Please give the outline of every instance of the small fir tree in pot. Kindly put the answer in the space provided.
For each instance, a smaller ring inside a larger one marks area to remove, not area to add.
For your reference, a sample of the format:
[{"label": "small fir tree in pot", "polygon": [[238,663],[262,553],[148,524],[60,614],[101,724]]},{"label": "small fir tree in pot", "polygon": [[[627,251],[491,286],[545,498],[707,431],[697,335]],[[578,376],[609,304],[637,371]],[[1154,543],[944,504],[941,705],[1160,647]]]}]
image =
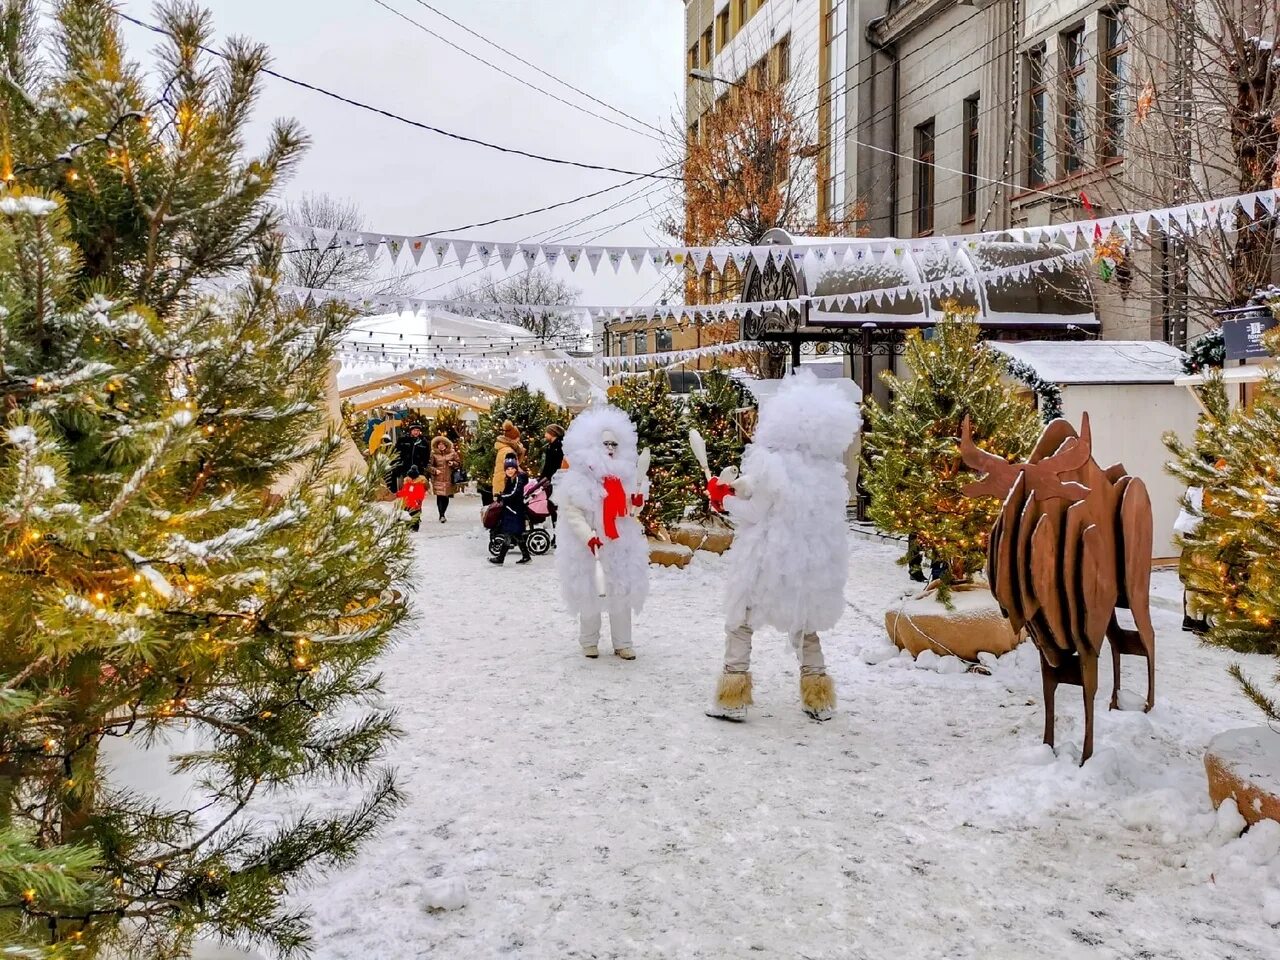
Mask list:
[{"label": "small fir tree in pot", "polygon": [[[1273,372],[1262,382],[1250,405],[1228,410],[1223,393],[1222,402],[1208,404],[1194,443],[1186,444],[1171,433],[1164,438],[1175,459],[1168,465],[1171,472],[1189,485],[1204,490],[1200,509],[1190,508],[1201,520],[1194,531],[1179,536],[1185,554],[1180,568],[1186,587],[1210,622],[1206,641],[1240,652],[1264,653],[1280,659],[1280,581],[1275,560],[1280,554],[1280,380]],[[1280,702],[1269,696],[1234,664],[1232,672],[1244,691],[1272,722],[1280,722]],[[1274,354],[1280,355],[1280,331],[1272,330],[1263,341]],[[1271,305],[1280,312],[1280,298]]]},{"label": "small fir tree in pot", "polygon": [[637,429],[639,449],[650,448],[652,457],[650,471],[650,497],[639,517],[651,537],[683,517],[687,508],[698,502],[702,490],[701,473],[688,442],[688,426],[680,403],[671,393],[666,373],[656,372],[651,374],[629,377],[609,390],[610,400],[629,415]]},{"label": "small fir tree in pot", "polygon": [[1006,372],[1001,356],[980,341],[980,331],[970,312],[949,305],[942,321],[925,336],[919,329],[908,332],[905,359],[913,375],[905,380],[886,372],[882,377],[893,392],[889,406],[865,405],[869,429],[864,435],[864,484],[871,497],[870,516],[877,526],[891,533],[917,537],[921,548],[942,565],[937,597],[946,604],[954,585],[971,581],[985,566],[988,536],[1000,506],[998,500],[965,498],[961,490],[977,477],[961,462],[958,447],[961,422],[970,416],[975,442],[984,449],[1013,461],[1028,455],[1042,427],[1034,406],[1003,379]]}]

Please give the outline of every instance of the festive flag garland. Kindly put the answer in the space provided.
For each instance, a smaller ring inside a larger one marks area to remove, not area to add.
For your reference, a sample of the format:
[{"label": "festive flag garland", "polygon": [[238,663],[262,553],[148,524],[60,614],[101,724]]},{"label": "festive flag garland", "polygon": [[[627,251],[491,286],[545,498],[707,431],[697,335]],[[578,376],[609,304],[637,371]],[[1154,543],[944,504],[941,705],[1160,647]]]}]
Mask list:
[{"label": "festive flag garland", "polygon": [[340,301],[362,310],[407,313],[425,309],[462,309],[507,316],[519,316],[533,312],[575,314],[598,319],[672,319],[684,316],[697,315],[736,319],[751,311],[785,311],[811,304],[824,311],[842,312],[851,307],[858,310],[870,305],[883,306],[907,299],[949,295],[1011,280],[1024,280],[1051,271],[1057,271],[1088,259],[1092,251],[1078,250],[1031,262],[949,276],[935,281],[912,283],[851,293],[749,302],[737,301],[714,304],[652,304],[640,306],[537,304],[501,304],[432,298],[367,296],[353,292],[285,286],[282,291],[297,298],[300,304],[308,302]]},{"label": "festive flag garland", "polygon": [[484,268],[495,260],[507,271],[514,262],[530,269],[540,264],[551,268],[564,261],[575,272],[584,261],[593,274],[606,262],[616,274],[625,263],[637,271],[646,264],[659,269],[670,266],[691,267],[701,274],[709,263],[721,271],[731,260],[741,272],[751,262],[762,269],[770,262],[842,259],[857,251],[874,259],[900,263],[922,246],[957,248],[997,239],[1061,244],[1073,249],[1098,243],[1114,233],[1130,240],[1136,235],[1149,237],[1154,229],[1165,235],[1191,236],[1209,228],[1237,229],[1241,215],[1250,220],[1275,216],[1280,190],[1273,189],[1176,206],[1064,223],[934,238],[925,242],[886,238],[859,238],[796,246],[621,246],[566,244],[511,243],[463,238],[420,236],[362,231],[338,231],[288,223],[281,228],[285,235],[302,246],[289,252],[318,251],[332,248],[361,250],[372,260],[385,253],[394,263],[407,254],[417,266],[425,256],[438,267],[449,261],[461,268],[476,260]]}]

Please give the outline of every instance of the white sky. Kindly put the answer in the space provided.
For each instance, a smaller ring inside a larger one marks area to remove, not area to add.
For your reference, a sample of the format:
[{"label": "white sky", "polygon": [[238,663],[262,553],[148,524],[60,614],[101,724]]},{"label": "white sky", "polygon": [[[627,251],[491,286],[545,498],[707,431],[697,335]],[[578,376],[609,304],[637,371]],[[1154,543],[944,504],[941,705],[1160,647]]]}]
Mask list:
[{"label": "white sky", "polygon": [[[639,171],[655,170],[669,160],[664,145],[569,108],[464,56],[369,0],[204,0],[214,15],[218,36],[241,34],[269,45],[278,71],[433,126],[534,152]],[[332,100],[268,77],[251,132],[250,148],[259,148],[268,123],[279,115],[299,118],[313,144],[286,193],[289,198],[311,190],[351,198],[364,209],[368,229],[407,233],[436,232],[553,203],[624,181],[624,175],[561,167],[454,141]],[[530,61],[608,103],[669,132],[680,106],[683,58],[683,4],[677,0],[428,0],[433,6]],[[560,96],[629,125],[635,125],[546,78],[456,28],[413,0],[382,1],[487,60]],[[594,278],[584,262],[573,275],[564,266],[556,272],[584,290],[583,303],[651,302],[659,296],[658,274],[646,266],[638,275],[626,264],[616,276],[606,262]],[[607,233],[596,242],[624,244],[663,242],[651,213],[666,192],[662,188],[585,222],[571,239],[581,242],[623,220],[640,218]],[[513,241],[596,212],[658,181],[644,182],[541,215],[458,234],[483,239]],[[423,296],[442,295],[451,287],[457,271],[445,267],[414,278]],[[135,58],[147,63],[154,36],[126,22],[124,35]],[[152,21],[150,1],[126,0],[124,11]]]}]

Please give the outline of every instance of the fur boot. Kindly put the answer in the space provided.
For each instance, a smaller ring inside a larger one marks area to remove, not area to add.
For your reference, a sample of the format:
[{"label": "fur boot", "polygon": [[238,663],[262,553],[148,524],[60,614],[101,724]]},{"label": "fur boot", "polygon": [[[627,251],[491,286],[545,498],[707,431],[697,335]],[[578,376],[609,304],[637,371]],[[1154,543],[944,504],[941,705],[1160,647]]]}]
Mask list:
[{"label": "fur boot", "polygon": [[836,699],[833,681],[828,674],[802,674],[800,679],[802,704],[805,713],[816,720],[829,720],[835,715]]},{"label": "fur boot", "polygon": [[712,705],[704,712],[707,716],[719,719],[741,722],[746,719],[748,706],[752,704],[752,679],[750,673],[731,673],[725,672],[720,675]]}]

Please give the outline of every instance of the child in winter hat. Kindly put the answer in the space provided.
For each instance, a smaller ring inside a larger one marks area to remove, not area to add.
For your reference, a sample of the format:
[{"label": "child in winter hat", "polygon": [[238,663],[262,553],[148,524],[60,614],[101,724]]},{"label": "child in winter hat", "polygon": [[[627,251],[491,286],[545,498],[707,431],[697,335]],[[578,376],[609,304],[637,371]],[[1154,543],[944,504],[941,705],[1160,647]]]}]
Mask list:
[{"label": "child in winter hat", "polygon": [[417,466],[412,466],[408,471],[406,478],[396,496],[402,501],[405,510],[409,512],[411,520],[411,529],[415,531],[420,530],[420,522],[422,505],[426,494],[426,485],[420,470]]}]

